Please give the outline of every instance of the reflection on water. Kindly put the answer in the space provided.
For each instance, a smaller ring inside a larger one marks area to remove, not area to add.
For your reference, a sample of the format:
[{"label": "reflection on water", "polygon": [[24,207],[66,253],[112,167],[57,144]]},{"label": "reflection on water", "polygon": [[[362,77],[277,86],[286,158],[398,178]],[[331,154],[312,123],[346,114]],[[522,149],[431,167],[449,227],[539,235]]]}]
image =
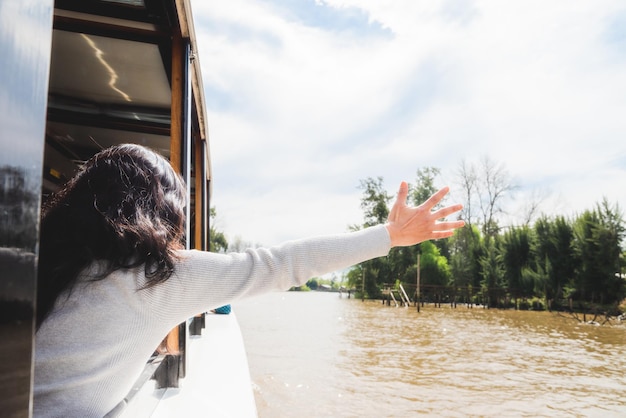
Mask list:
[{"label": "reflection on water", "polygon": [[336,293],[299,292],[272,294],[236,304],[234,308],[239,319],[247,350],[260,418],[297,417],[388,417],[440,416],[445,417],[494,416],[615,417],[626,415],[626,325],[598,326],[582,324],[570,318],[544,312],[488,310],[481,308],[425,306],[418,314],[415,308],[398,308],[383,306],[380,302],[340,299]]}]

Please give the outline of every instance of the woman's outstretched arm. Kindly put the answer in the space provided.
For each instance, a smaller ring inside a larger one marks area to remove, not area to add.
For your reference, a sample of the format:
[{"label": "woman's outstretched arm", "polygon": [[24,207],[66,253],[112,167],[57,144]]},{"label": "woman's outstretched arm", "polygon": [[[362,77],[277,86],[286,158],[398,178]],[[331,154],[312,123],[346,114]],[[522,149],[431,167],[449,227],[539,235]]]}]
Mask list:
[{"label": "woman's outstretched arm", "polygon": [[241,299],[276,290],[284,290],[304,284],[310,278],[348,267],[371,259],[387,255],[391,247],[413,245],[426,240],[448,237],[453,234],[454,229],[464,225],[463,221],[439,221],[461,209],[462,205],[455,205],[436,210],[432,210],[448,191],[447,187],[436,193],[420,206],[412,207],[405,205],[409,187],[403,182],[386,225],[378,225],[358,231],[300,239],[267,248],[249,249],[242,253],[219,254],[200,251],[183,251],[181,260],[177,264],[175,273],[168,281],[149,289],[143,293],[155,310],[170,315],[176,311],[179,318],[186,318],[200,312]]}]

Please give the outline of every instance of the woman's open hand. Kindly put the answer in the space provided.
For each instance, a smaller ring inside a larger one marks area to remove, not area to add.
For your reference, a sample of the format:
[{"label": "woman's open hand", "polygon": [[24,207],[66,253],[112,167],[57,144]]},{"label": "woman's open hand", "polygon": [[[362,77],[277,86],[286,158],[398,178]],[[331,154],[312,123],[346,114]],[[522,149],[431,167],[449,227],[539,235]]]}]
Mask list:
[{"label": "woman's open hand", "polygon": [[414,245],[427,240],[444,238],[452,236],[455,229],[465,226],[464,221],[439,221],[460,210],[464,207],[460,203],[432,211],[449,191],[448,187],[443,188],[434,194],[422,204],[416,207],[409,207],[406,203],[408,192],[408,184],[404,181],[400,186],[396,200],[390,212],[386,226],[390,236],[392,247]]}]

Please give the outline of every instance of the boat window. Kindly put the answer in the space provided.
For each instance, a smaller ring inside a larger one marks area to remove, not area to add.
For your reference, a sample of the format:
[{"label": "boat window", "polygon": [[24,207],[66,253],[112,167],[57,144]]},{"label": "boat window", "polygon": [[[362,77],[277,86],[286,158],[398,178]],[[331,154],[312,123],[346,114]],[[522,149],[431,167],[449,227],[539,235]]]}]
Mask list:
[{"label": "boat window", "polygon": [[125,39],[121,36],[104,36],[78,31],[58,29],[53,30],[48,103],[48,122],[46,128],[46,143],[43,178],[43,197],[55,190],[73,176],[82,163],[101,150],[120,143],[138,143],[156,150],[166,157],[170,156],[171,94],[168,70],[169,54],[164,57],[162,44]]},{"label": "boat window", "polygon": [[95,104],[102,108],[111,105],[133,105],[169,109],[171,98],[170,85],[158,45],[154,44],[54,29],[52,47],[53,52],[50,73],[50,94],[71,98],[79,102]]},{"label": "boat window", "polygon": [[101,150],[123,142],[141,144],[153,149],[168,159],[170,154],[170,136],[150,133],[98,127],[52,121],[48,121],[46,128],[46,144],[43,177],[43,185],[44,195],[55,191],[75,174],[77,169],[89,158]]}]

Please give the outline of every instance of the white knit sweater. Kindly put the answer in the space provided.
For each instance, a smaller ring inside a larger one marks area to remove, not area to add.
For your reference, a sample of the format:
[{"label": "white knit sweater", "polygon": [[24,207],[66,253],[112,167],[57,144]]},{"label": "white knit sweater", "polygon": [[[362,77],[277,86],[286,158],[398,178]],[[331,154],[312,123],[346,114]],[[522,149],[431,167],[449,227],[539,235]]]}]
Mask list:
[{"label": "white knit sweater", "polygon": [[183,251],[181,260],[175,265],[175,272],[166,282],[148,289],[138,290],[145,282],[143,268],[117,271],[100,281],[81,281],[68,296],[60,296],[51,315],[44,322],[36,334],[34,397],[34,417],[102,417],[126,396],[151,355],[171,328],[197,314],[248,297],[304,284],[308,279],[387,254],[390,248],[390,240],[385,226],[377,226],[356,232],[294,241],[268,249],[258,249],[236,254],[219,254],[197,251]]}]

